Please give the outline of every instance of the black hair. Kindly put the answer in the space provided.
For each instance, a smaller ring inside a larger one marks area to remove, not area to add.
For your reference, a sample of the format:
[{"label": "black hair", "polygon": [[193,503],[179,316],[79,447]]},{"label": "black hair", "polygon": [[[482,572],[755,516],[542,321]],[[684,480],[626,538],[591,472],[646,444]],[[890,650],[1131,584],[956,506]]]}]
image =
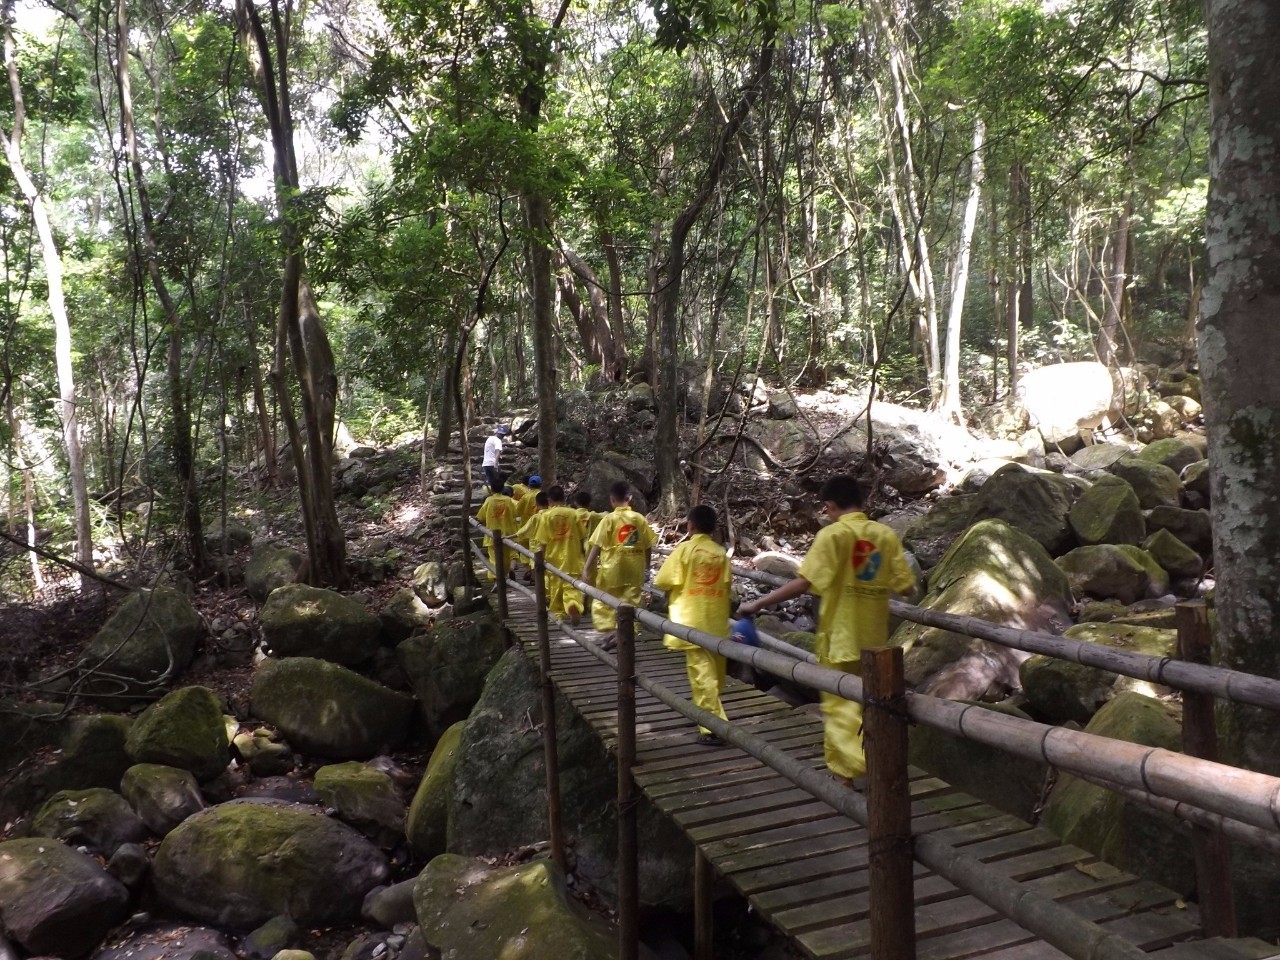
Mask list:
[{"label": "black hair", "polygon": [[609,493],[611,498],[620,502],[624,502],[630,499],[631,495],[631,488],[628,482],[620,480],[615,482],[610,486]]},{"label": "black hair", "polygon": [[819,495],[821,500],[834,502],[839,509],[844,510],[862,507],[865,501],[861,486],[852,475],[836,475],[831,477],[823,484]]},{"label": "black hair", "polygon": [[717,514],[713,507],[705,504],[697,504],[690,509],[687,515],[688,524],[692,532],[710,534],[714,532],[717,522]]},{"label": "black hair", "polygon": [[565,503],[565,492],[563,486],[558,484],[549,488],[547,492],[547,496],[550,502],[555,503]]},{"label": "black hair", "polygon": [[550,502],[548,494],[540,491],[535,496],[535,504],[540,508],[544,508],[548,507]]},{"label": "black hair", "polygon": [[592,502],[592,496],[590,492],[584,489],[579,489],[574,492],[572,499],[574,504],[581,507],[590,509]]}]

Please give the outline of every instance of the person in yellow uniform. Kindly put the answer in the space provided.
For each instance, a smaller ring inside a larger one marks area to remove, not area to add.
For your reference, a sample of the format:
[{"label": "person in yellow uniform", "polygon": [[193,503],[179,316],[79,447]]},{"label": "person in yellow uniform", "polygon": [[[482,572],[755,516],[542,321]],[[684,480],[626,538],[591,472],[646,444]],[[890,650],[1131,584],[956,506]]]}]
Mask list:
[{"label": "person in yellow uniform", "polygon": [[[536,474],[528,477],[525,484],[513,484],[513,497],[517,504],[517,518],[518,530],[516,538],[520,545],[531,550],[531,544],[521,531],[537,512],[538,508],[536,501],[541,485],[541,478]],[[519,560],[531,577],[532,561],[520,553]]]},{"label": "person in yellow uniform", "polygon": [[[631,605],[639,607],[644,580],[649,567],[652,547],[656,544],[656,536],[644,516],[631,508],[631,489],[625,481],[618,481],[610,487],[611,512],[603,517],[590,538],[583,578],[589,583]],[[616,615],[614,609],[604,603],[592,603],[592,618],[595,629],[605,635],[601,646],[610,650],[616,643]],[[592,579],[598,561],[599,567],[598,577]]]},{"label": "person in yellow uniform", "polygon": [[[506,487],[489,495],[481,505],[477,513],[477,520],[499,537],[509,537],[517,531],[517,505],[509,493],[511,488]],[[497,562],[492,537],[487,535],[484,539],[492,570],[497,571]],[[514,551],[507,549],[504,553],[505,568],[501,573],[505,577],[509,572]],[[491,571],[488,579],[496,579],[495,574]]]},{"label": "person in yellow uniform", "polygon": [[[563,487],[556,485],[546,491],[548,507],[537,514],[535,528],[530,538],[535,545],[544,549],[546,562],[577,578],[581,577],[584,564],[583,549],[576,512],[565,504],[566,497]],[[545,577],[549,611],[556,616],[568,619],[575,627],[581,618],[583,607],[581,591],[554,574],[547,573]]]},{"label": "person in yellow uniform", "polygon": [[[712,539],[717,521],[715,509],[701,504],[693,507],[686,517],[691,538],[680,543],[667,558],[654,579],[654,586],[667,592],[670,620],[721,637],[728,636],[732,574],[726,550]],[[666,648],[684,651],[693,704],[722,719],[727,719],[721,702],[726,670],[725,657],[669,634],[662,639]],[[704,727],[700,727],[696,742],[701,745],[720,746],[724,741]]]},{"label": "person in yellow uniform", "polygon": [[[916,584],[897,535],[887,526],[870,520],[863,511],[864,497],[858,482],[850,475],[831,476],[819,492],[830,523],[820,530],[795,579],[758,599],[738,606],[740,615],[749,616],[766,607],[811,591],[821,598],[816,650],[821,666],[858,674],[862,648],[883,645],[888,642],[889,594],[907,594]],[[823,691],[821,699],[825,721],[824,752],[827,766],[837,778],[849,784],[867,771],[862,736],[862,705]]]},{"label": "person in yellow uniform", "polygon": [[589,540],[595,529],[599,524],[604,515],[591,509],[592,498],[590,492],[583,490],[577,490],[573,496],[575,512],[579,522],[585,552]]}]

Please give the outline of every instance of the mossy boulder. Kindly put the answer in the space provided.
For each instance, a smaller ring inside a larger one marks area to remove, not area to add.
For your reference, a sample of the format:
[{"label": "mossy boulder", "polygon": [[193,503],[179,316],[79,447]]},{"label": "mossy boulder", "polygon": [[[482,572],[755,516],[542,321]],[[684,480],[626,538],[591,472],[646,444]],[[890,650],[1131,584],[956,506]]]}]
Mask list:
[{"label": "mossy boulder", "polygon": [[[1070,624],[1071,595],[1067,579],[1038,541],[1000,520],[988,520],[975,524],[956,541],[929,577],[927,594],[920,604],[926,608],[957,615],[978,617],[1001,625],[1057,633]],[[908,683],[936,695],[968,700],[997,699],[1018,685],[1017,668],[1025,653],[940,629],[904,621],[893,633],[891,643],[906,648],[905,666]]]},{"label": "mossy boulder", "polygon": [[108,859],[124,844],[140,842],[147,837],[147,829],[122,796],[103,787],[86,790],[61,791],[46,801],[32,819],[29,830],[31,836],[52,838],[76,846],[83,846]]},{"label": "mossy boulder", "polygon": [[344,763],[323,766],[317,770],[314,779],[314,789],[326,806],[333,808],[339,818],[377,841],[389,843],[403,833],[405,822],[405,805],[389,775],[370,766],[353,761]]},{"label": "mossy boulder", "polygon": [[393,645],[398,644],[408,638],[416,631],[431,626],[435,619],[435,614],[418,596],[413,590],[402,588],[395,593],[380,610],[378,616],[382,629],[381,636],[383,642]]},{"label": "mossy boulder", "polygon": [[302,554],[290,548],[276,545],[263,545],[255,549],[245,571],[245,587],[249,596],[260,603],[266,600],[275,589],[294,582],[304,562]]},{"label": "mossy boulder", "polygon": [[1016,464],[1011,464],[999,470],[976,493],[972,517],[974,521],[998,519],[1027,534],[1054,556],[1070,546],[1073,536],[1068,517],[1076,496],[1076,488],[1070,480],[1054,474],[1031,472]]},{"label": "mossy boulder", "polygon": [[402,742],[408,732],[408,724],[413,708],[413,699],[389,689],[339,665],[312,658],[297,657],[266,661],[256,673],[251,689],[251,709],[254,716],[275,726],[300,751],[338,760],[370,758]]},{"label": "mossy boulder", "polygon": [[1182,473],[1181,479],[1185,489],[1198,495],[1207,503],[1210,498],[1210,466],[1208,460],[1199,460],[1186,467]]},{"label": "mossy boulder", "polygon": [[1127,445],[1112,443],[1102,443],[1085,446],[1071,454],[1069,461],[1069,469],[1077,473],[1088,474],[1107,469],[1119,460],[1133,454]]},{"label": "mossy boulder", "polygon": [[6,935],[30,954],[76,959],[94,949],[115,925],[126,917],[129,898],[128,890],[90,857],[55,840],[44,838],[23,838],[0,843],[0,922]]},{"label": "mossy boulder", "polygon": [[567,892],[563,875],[553,863],[544,860],[508,867],[495,867],[464,857],[446,854],[433,859],[421,873],[414,887],[414,905],[421,931],[429,947],[439,955],[458,960],[548,960],[609,960],[617,956],[617,935],[607,924],[580,906]]},{"label": "mossy boulder", "polygon": [[250,732],[248,731],[237,734],[232,741],[234,747],[240,758],[255,776],[263,777],[287,774],[295,768],[294,754],[290,745],[283,741],[278,732],[266,727],[260,727]]},{"label": "mossy boulder", "polygon": [[129,768],[124,775],[121,788],[123,795],[133,809],[152,832],[163,837],[188,818],[204,809],[206,805],[194,775],[189,771],[163,765],[143,763]]},{"label": "mossy boulder", "polygon": [[1104,543],[1125,544],[1139,544],[1145,535],[1145,523],[1138,499],[1131,486],[1125,481],[1112,475],[1102,475],[1072,506],[1069,513],[1069,523],[1079,543],[1085,546]]},{"label": "mossy boulder", "polygon": [[[1076,722],[1082,725],[1087,724],[1103,705],[1122,692],[1133,691],[1149,694],[1168,692],[1164,687],[1154,688],[1149,683],[1101,669],[1045,656],[1033,656],[1022,665],[1021,672],[1024,693],[1030,706],[1039,717],[1054,723]],[[1066,637],[1125,651],[1158,657],[1172,657],[1177,651],[1177,631],[1111,621],[1107,623],[1082,623],[1067,629]]]},{"label": "mossy boulder", "polygon": [[436,744],[409,808],[406,824],[406,837],[415,854],[420,858],[429,859],[445,852],[454,787],[454,777],[457,765],[464,723],[460,722],[448,728]]},{"label": "mossy boulder", "polygon": [[1156,440],[1149,444],[1138,454],[1138,458],[1147,462],[1161,464],[1180,474],[1188,465],[1203,459],[1200,450],[1183,440],[1175,437],[1171,437]]},{"label": "mossy boulder", "polygon": [[381,624],[362,604],[335,591],[298,584],[289,584],[273,590],[259,614],[264,646],[271,655],[279,657],[307,656],[347,665],[355,665],[368,661],[378,649]]},{"label": "mossy boulder", "polygon": [[950,547],[970,524],[977,499],[975,495],[957,495],[939,498],[927,513],[910,522],[903,532],[902,541],[904,546],[914,554],[924,569],[929,569],[937,565]]},{"label": "mossy boulder", "polygon": [[80,657],[80,667],[89,674],[84,687],[89,692],[107,695],[124,702],[137,695],[152,692],[182,672],[191,663],[198,643],[204,634],[203,624],[187,597],[173,588],[158,587],[133,593],[125,599],[89,643]]},{"label": "mossy boulder", "polygon": [[1157,530],[1141,545],[1172,578],[1200,578],[1204,569],[1204,562],[1201,556],[1180,540],[1166,527]]},{"label": "mossy boulder", "polygon": [[11,777],[0,794],[0,807],[6,816],[23,815],[59,791],[100,787],[117,791],[124,771],[133,763],[125,746],[132,719],[110,714],[87,714],[69,717],[57,741],[58,751],[35,758]]},{"label": "mossy boulder", "polygon": [[191,771],[202,783],[214,779],[224,771],[230,761],[229,745],[221,705],[216,694],[205,686],[190,686],[173,691],[144,711],[130,729],[126,748],[135,762],[165,765]]},{"label": "mossy boulder", "polygon": [[387,880],[389,872],[385,858],[375,846],[351,828],[310,807],[276,801],[231,801],[208,809],[186,820],[166,837],[154,858],[153,887],[161,903],[201,922],[248,930],[278,915],[287,915],[299,924],[322,926],[356,921],[364,895]]},{"label": "mossy boulder", "polygon": [[[538,671],[518,647],[507,652],[489,676],[481,698],[463,726],[459,742],[447,842],[449,851],[470,856],[491,856],[546,839],[546,782],[543,747],[537,725],[542,712]],[[572,706],[557,695],[557,741],[560,765],[563,827],[575,851],[577,876],[607,895],[613,895],[616,881],[616,768],[614,756]],[[675,824],[642,798],[639,808],[640,892],[646,902],[654,904],[678,902],[691,895],[689,861],[693,847]]]},{"label": "mossy boulder", "polygon": [[1180,503],[1181,485],[1178,474],[1167,466],[1131,456],[1119,460],[1108,468],[1110,473],[1128,482],[1137,496],[1141,507],[1147,510],[1160,506],[1176,506]]},{"label": "mossy boulder", "polygon": [[1161,506],[1151,510],[1147,518],[1147,526],[1150,531],[1167,530],[1184,544],[1202,556],[1208,556],[1213,552],[1211,516],[1207,510],[1193,510],[1172,506]]},{"label": "mossy boulder", "polygon": [[[1043,823],[1064,841],[1086,849],[1108,863],[1164,885],[1184,896],[1192,890],[1194,878],[1189,826],[1170,815],[1128,801],[1116,793],[1069,775],[1061,776],[1046,803]],[[1086,727],[1087,733],[1175,751],[1181,750],[1180,716],[1173,706],[1135,692],[1122,693],[1099,710]]]},{"label": "mossy boulder", "polygon": [[399,662],[409,679],[422,708],[429,732],[433,738],[441,735],[450,725],[466,718],[481,695],[486,676],[507,648],[504,632],[495,615],[486,611],[440,621],[432,628],[409,638],[396,647]]},{"label": "mossy boulder", "polygon": [[[960,789],[1004,811],[1025,820],[1031,820],[1041,792],[1045,774],[1044,765],[974,741],[962,739],[928,726],[918,725],[910,727],[909,762]],[[1021,709],[1009,704],[975,704],[980,708],[1023,719],[1031,719]]]},{"label": "mossy boulder", "polygon": [[1076,548],[1057,560],[1057,564],[1066,576],[1074,594],[1129,604],[1147,596],[1160,596],[1168,590],[1168,576],[1151,557],[1139,548],[1129,545],[1097,544]]}]

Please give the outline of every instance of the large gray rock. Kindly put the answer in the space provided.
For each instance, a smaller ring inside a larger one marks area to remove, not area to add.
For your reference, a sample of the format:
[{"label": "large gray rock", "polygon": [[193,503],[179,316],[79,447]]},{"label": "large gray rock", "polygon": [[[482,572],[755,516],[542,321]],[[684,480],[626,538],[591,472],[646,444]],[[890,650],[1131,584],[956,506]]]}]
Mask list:
[{"label": "large gray rock", "polygon": [[74,846],[84,846],[109,859],[121,845],[143,841],[147,836],[147,828],[121,796],[104,788],[93,788],[87,790],[61,791],[49,799],[33,817],[30,827],[30,835],[60,840]]},{"label": "large gray rock", "polygon": [[357,762],[321,766],[317,771],[314,780],[314,789],[325,805],[334,809],[338,817],[379,842],[390,842],[404,831],[406,808],[391,778],[387,773]]},{"label": "large gray rock", "polygon": [[401,588],[383,606],[378,615],[381,625],[382,642],[394,645],[400,643],[418,630],[429,626],[435,621],[435,615],[432,610],[412,589]]},{"label": "large gray rock", "polygon": [[1071,506],[1068,519],[1077,540],[1083,545],[1106,543],[1123,544],[1139,544],[1145,534],[1145,523],[1137,496],[1128,482],[1112,475],[1103,475]]},{"label": "large gray rock", "polygon": [[464,724],[460,722],[450,727],[440,738],[433,751],[408,811],[406,826],[406,837],[415,854],[426,861],[446,851],[454,788],[454,782]]},{"label": "large gray rock", "polygon": [[[978,617],[1001,625],[1058,633],[1070,624],[1071,593],[1065,576],[1036,540],[1000,520],[987,520],[974,525],[955,542],[944,558],[930,573],[928,593],[920,606],[954,615]],[[1018,665],[1028,654],[955,633],[904,621],[893,634],[890,642],[906,648],[905,665],[908,683],[934,695],[966,700],[999,699],[1019,685]]]},{"label": "large gray rock", "polygon": [[1198,579],[1204,571],[1204,562],[1200,555],[1185,544],[1167,529],[1159,529],[1145,540],[1141,547],[1173,578]]},{"label": "large gray rock", "polygon": [[1076,489],[1070,480],[1051,474],[1030,472],[1014,463],[996,472],[981,488],[976,495],[972,517],[974,521],[998,519],[1029,535],[1051,554],[1056,555],[1071,545],[1073,536],[1068,517],[1076,496]]},{"label": "large gray rock", "polygon": [[264,645],[274,657],[308,656],[346,665],[360,664],[370,659],[379,647],[380,621],[358,602],[333,591],[301,584],[289,584],[273,591],[259,613]]},{"label": "large gray rock", "polygon": [[397,646],[396,653],[420,703],[431,738],[439,737],[450,725],[466,718],[481,695],[486,676],[504,652],[507,645],[502,626],[491,612],[485,611],[438,622],[435,627],[409,638]]},{"label": "large gray rock", "polygon": [[973,495],[955,495],[938,499],[927,513],[907,525],[902,536],[903,545],[915,555],[922,568],[927,570],[937,565],[954,542],[970,525],[977,498]]},{"label": "large gray rock", "polygon": [[219,698],[211,689],[201,686],[190,686],[173,691],[144,711],[131,728],[125,748],[137,763],[161,764],[190,771],[202,782],[214,779],[224,771],[231,760],[225,722]]},{"label": "large gray rock", "polygon": [[1190,464],[1204,459],[1201,452],[1194,446],[1179,438],[1171,437],[1157,440],[1147,445],[1138,455],[1139,459],[1149,462],[1163,464],[1179,474]]},{"label": "large gray rock", "polygon": [[[793,420],[765,420],[752,422],[745,431],[746,435],[763,447],[774,460],[780,462],[797,461],[813,454],[817,448],[817,439],[805,425]],[[768,463],[754,447],[749,446],[745,453],[745,460],[751,468],[760,471],[771,469]]]},{"label": "large gray rock", "polygon": [[[546,839],[546,779],[540,735],[535,726],[542,711],[537,670],[517,647],[507,652],[489,677],[481,699],[464,724],[460,740],[446,849],[464,855],[489,856]],[[610,896],[616,884],[616,769],[613,755],[572,707],[557,695],[557,740],[560,760],[563,828],[574,847],[578,877]],[[642,799],[639,810],[640,896],[652,904],[678,902],[690,895],[689,840],[666,816]]]},{"label": "large gray rock", "polygon": [[1024,374],[1019,378],[1018,395],[1027,412],[1030,425],[1039,430],[1048,444],[1062,443],[1101,425],[1112,405],[1114,387],[1111,374],[1105,365],[1095,362],[1075,362],[1042,367]]},{"label": "large gray rock", "polygon": [[133,763],[126,750],[125,743],[132,722],[129,718],[108,714],[89,714],[70,717],[57,741],[58,750],[34,755],[28,764],[12,775],[0,794],[0,806],[6,816],[21,816],[58,791],[101,787],[113,790],[119,789],[123,772]]},{"label": "large gray rock", "polygon": [[422,934],[435,954],[458,960],[549,960],[611,960],[618,955],[617,936],[609,926],[580,906],[567,891],[563,875],[553,863],[544,859],[510,867],[496,867],[450,853],[436,858],[422,871],[414,887],[415,909]]},{"label": "large gray rock", "polygon": [[168,586],[135,592],[126,598],[98,632],[80,656],[80,667],[91,674],[84,685],[89,692],[115,695],[125,700],[134,695],[153,691],[170,681],[190,665],[197,644],[204,635],[204,628],[199,616],[183,594]]},{"label": "large gray rock", "polygon": [[1083,474],[1089,474],[1106,469],[1121,459],[1132,454],[1128,446],[1115,443],[1103,443],[1084,446],[1069,457],[1069,470]]},{"label": "large gray rock", "polygon": [[632,484],[633,491],[632,507],[638,511],[643,513],[648,511],[647,491],[635,488],[633,480],[621,466],[605,458],[597,458],[590,463],[584,477],[576,488],[590,493],[592,510],[605,511],[610,510],[609,489],[615,482],[622,481]]},{"label": "large gray rock", "polygon": [[1174,506],[1160,506],[1151,510],[1147,518],[1147,526],[1150,531],[1167,530],[1183,543],[1202,556],[1209,556],[1213,549],[1211,518],[1207,510],[1189,510]]},{"label": "large gray rock", "polygon": [[133,809],[152,832],[163,837],[188,818],[204,809],[206,805],[195,778],[189,771],[157,764],[138,764],[125,771],[121,788],[123,795]]},{"label": "large gray rock", "polygon": [[265,601],[273,590],[296,581],[298,572],[305,561],[302,554],[290,548],[273,545],[264,545],[255,549],[245,572],[245,580],[246,590],[250,597],[259,602]]},{"label": "large gray rock", "polygon": [[1128,457],[1115,462],[1108,471],[1127,481],[1134,490],[1143,509],[1150,509],[1163,505],[1176,506],[1180,503],[1181,484],[1177,473],[1162,464],[1149,462],[1135,457]]},{"label": "large gray rock", "polygon": [[406,737],[414,700],[337,665],[321,660],[301,657],[266,661],[257,672],[251,688],[252,715],[276,726],[298,750],[333,759],[368,759],[400,743]]},{"label": "large gray rock", "polygon": [[77,958],[89,952],[126,915],[129,896],[127,889],[110,875],[93,859],[53,839],[29,838],[0,842],[0,921],[6,934],[30,954]]},{"label": "large gray rock", "polygon": [[233,801],[210,808],[186,820],[166,837],[154,859],[153,882],[156,894],[164,905],[203,922],[247,930],[283,913],[304,926],[337,924],[357,920],[363,896],[389,876],[386,860],[374,845],[349,827],[309,807],[275,801]]},{"label": "large gray rock", "polygon": [[1194,493],[1203,498],[1203,503],[1208,503],[1210,498],[1210,466],[1208,460],[1200,460],[1191,464],[1184,469],[1181,476],[1182,483],[1187,491]]},{"label": "large gray rock", "polygon": [[1057,560],[1058,565],[1066,575],[1074,594],[1101,599],[1113,599],[1123,604],[1129,604],[1146,597],[1157,597],[1167,593],[1169,585],[1168,576],[1155,560],[1138,547],[1130,545],[1098,544],[1076,548]]}]

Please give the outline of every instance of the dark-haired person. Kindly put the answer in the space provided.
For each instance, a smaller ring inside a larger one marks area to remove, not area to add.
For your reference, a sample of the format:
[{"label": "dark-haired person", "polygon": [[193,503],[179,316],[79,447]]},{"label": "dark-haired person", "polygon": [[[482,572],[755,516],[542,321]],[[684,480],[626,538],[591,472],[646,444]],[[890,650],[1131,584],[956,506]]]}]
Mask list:
[{"label": "dark-haired person", "polygon": [[495,493],[501,493],[503,488],[500,472],[500,464],[504,438],[509,434],[509,428],[504,424],[500,424],[495,427],[493,434],[485,440],[482,459],[482,470],[487,486]]},{"label": "dark-haired person", "polygon": [[[654,585],[667,592],[671,619],[680,624],[721,637],[728,636],[732,574],[725,549],[712,538],[717,522],[716,511],[709,506],[700,504],[692,507],[687,516],[690,538],[678,544],[663,564],[655,578]],[[727,719],[721,701],[726,669],[725,657],[669,634],[662,639],[666,648],[684,651],[693,704],[722,719]],[[700,727],[696,743],[709,746],[720,746],[723,741],[706,727]]]},{"label": "dark-haired person", "polygon": [[[887,526],[870,520],[863,511],[864,497],[858,482],[851,476],[837,474],[824,483],[820,493],[829,524],[820,530],[794,579],[757,600],[740,605],[739,613],[750,616],[764,608],[811,591],[821,597],[816,649],[821,666],[856,674],[860,672],[861,649],[887,643],[890,595],[910,593],[915,581],[897,535]],[[827,766],[837,778],[849,783],[866,772],[862,733],[862,705],[823,691],[821,698],[825,721],[824,750]]]},{"label": "dark-haired person", "polygon": [[[613,509],[601,519],[590,539],[583,577],[587,582],[633,606],[639,606],[643,600],[641,594],[656,537],[646,518],[631,507],[631,488],[625,481],[618,481],[610,487],[610,502]],[[601,646],[611,650],[616,641],[616,612],[609,605],[597,601],[592,604],[592,618],[595,629],[605,635]],[[599,575],[592,579],[598,561]]]},{"label": "dark-haired person", "polygon": [[[505,491],[510,489],[499,486],[481,505],[477,513],[477,519],[496,536],[509,537],[517,531],[517,504]],[[492,536],[485,535],[484,543],[487,548],[491,567],[496,571],[497,563]],[[509,573],[514,552],[509,549],[503,552],[506,568],[501,575],[505,578]],[[495,579],[495,575],[490,572],[489,579]]]}]

